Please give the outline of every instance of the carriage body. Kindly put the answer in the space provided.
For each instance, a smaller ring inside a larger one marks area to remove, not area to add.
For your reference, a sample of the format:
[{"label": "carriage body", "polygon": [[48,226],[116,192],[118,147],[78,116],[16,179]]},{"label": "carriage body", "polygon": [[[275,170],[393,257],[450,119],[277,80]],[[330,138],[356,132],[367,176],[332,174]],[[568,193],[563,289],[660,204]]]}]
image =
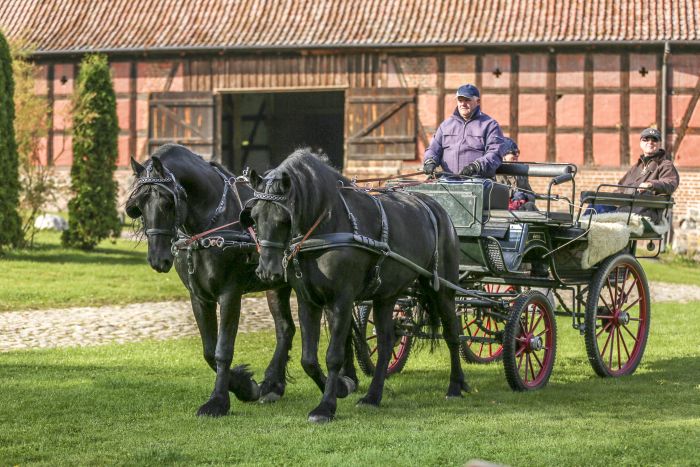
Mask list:
[{"label": "carriage body", "polygon": [[[482,363],[503,359],[508,382],[514,390],[538,389],[546,384],[551,373],[556,352],[556,316],[566,316],[585,339],[588,359],[597,374],[604,377],[626,375],[635,371],[643,355],[649,330],[651,307],[648,282],[637,257],[638,241],[654,243],[656,254],[662,249],[663,234],[644,224],[644,229],[631,231],[620,249],[602,258],[588,259],[592,249],[597,249],[592,230],[593,217],[581,216],[588,204],[607,204],[632,210],[637,207],[657,209],[667,214],[673,202],[670,196],[647,195],[632,190],[632,194],[617,193],[617,185],[601,185],[595,192],[582,192],[579,203],[574,203],[576,166],[572,164],[515,164],[503,164],[499,172],[508,174],[547,177],[549,181],[547,194],[537,194],[540,212],[508,211],[508,188],[488,180],[445,178],[422,184],[407,186],[405,190],[423,193],[436,199],[450,215],[460,240],[460,279],[456,302],[464,330],[462,354],[469,362]],[[404,350],[409,335],[420,336],[419,326],[410,326],[407,319],[420,305],[420,296],[397,304],[397,356],[408,357]],[[631,213],[621,223],[623,229],[634,219]],[[397,362],[398,371],[404,362]]]}]

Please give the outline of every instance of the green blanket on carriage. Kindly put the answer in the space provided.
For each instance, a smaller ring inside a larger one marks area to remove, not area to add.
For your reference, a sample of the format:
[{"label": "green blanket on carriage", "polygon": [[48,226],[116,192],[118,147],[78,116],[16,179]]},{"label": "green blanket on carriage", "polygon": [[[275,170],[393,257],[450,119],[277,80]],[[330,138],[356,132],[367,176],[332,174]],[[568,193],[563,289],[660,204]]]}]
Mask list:
[{"label": "green blanket on carriage", "polygon": [[661,224],[653,224],[648,218],[639,215],[619,212],[601,214],[594,214],[591,220],[588,216],[582,216],[578,225],[582,228],[588,228],[590,219],[590,228],[587,233],[588,242],[581,259],[581,265],[583,269],[589,269],[601,261],[624,249],[629,243],[631,237],[653,232],[661,236],[671,228],[667,221]]}]

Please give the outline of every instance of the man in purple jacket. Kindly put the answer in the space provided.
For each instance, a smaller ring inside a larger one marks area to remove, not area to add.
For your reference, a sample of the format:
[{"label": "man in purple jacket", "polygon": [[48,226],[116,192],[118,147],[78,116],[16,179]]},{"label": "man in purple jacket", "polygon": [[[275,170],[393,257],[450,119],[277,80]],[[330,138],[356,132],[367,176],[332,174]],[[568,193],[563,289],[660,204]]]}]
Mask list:
[{"label": "man in purple jacket", "polygon": [[457,102],[457,107],[452,115],[440,125],[424,155],[424,172],[429,175],[434,173],[437,167],[441,166],[444,172],[469,176],[492,178],[502,162],[500,147],[503,141],[503,136],[499,124],[491,117],[481,112],[480,107],[480,93],[477,87],[471,84],[466,84],[459,87],[456,94]]}]

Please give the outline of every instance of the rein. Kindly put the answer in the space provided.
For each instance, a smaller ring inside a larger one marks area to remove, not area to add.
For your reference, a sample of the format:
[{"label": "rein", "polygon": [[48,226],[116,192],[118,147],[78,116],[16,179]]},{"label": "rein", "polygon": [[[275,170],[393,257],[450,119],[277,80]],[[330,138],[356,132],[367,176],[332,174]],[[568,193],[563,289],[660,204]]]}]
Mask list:
[{"label": "rein", "polygon": [[382,182],[397,179],[401,179],[405,177],[409,177],[421,175],[425,173],[422,171],[417,172],[406,174],[400,174],[392,176],[380,178],[363,179],[361,180],[353,179],[352,181],[354,184],[359,183],[378,182]]}]

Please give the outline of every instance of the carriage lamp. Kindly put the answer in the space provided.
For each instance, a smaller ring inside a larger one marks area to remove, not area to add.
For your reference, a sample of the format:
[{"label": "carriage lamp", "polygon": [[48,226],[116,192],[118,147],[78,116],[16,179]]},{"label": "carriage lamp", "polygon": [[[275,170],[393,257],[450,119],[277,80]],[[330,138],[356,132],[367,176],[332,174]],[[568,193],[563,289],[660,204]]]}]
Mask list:
[{"label": "carriage lamp", "polygon": [[655,243],[651,240],[647,243],[646,248],[647,250],[651,252],[653,252],[656,248]]}]

